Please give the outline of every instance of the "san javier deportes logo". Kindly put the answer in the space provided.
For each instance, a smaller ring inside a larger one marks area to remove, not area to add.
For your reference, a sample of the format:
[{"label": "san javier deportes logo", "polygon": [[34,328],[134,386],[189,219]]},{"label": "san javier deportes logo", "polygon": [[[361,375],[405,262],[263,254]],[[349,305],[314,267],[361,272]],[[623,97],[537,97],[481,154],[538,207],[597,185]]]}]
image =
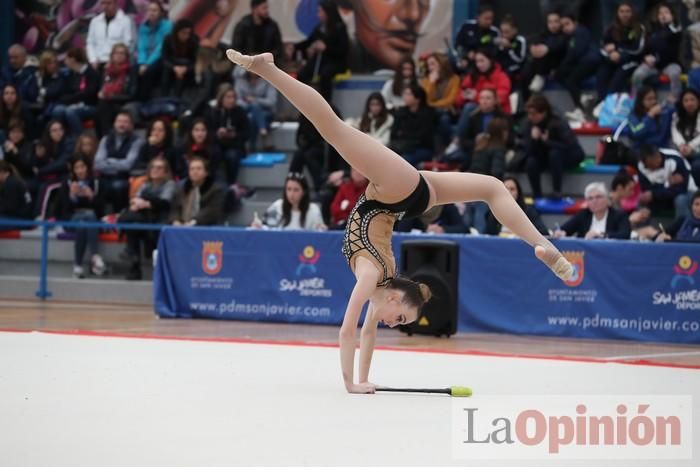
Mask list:
[{"label": "san javier deportes logo", "polygon": [[669,284],[670,290],[658,290],[652,293],[652,304],[660,306],[672,306],[677,310],[700,310],[700,291],[696,287],[695,275],[700,267],[699,261],[693,260],[688,254],[680,257],[672,269],[674,274],[672,276]]},{"label": "san javier deportes logo", "polygon": [[295,272],[295,278],[284,278],[280,280],[279,288],[280,292],[296,293],[300,296],[315,297],[324,297],[329,298],[333,296],[333,291],[325,287],[325,278],[319,277],[318,264],[322,254],[313,246],[308,244],[297,257],[299,263]]}]

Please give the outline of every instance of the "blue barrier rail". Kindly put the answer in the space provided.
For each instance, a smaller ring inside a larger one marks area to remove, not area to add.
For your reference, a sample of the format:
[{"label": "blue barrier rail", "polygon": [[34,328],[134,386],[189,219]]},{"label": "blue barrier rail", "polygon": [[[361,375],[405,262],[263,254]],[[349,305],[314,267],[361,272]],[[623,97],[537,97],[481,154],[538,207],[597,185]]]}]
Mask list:
[{"label": "blue barrier rail", "polygon": [[[47,276],[48,274],[48,254],[49,230],[58,227],[72,229],[89,229],[112,230],[147,230],[158,231],[166,227],[170,226],[170,224],[121,223],[113,224],[101,222],[69,221],[35,221],[15,219],[0,219],[0,228],[9,230],[16,229],[21,230],[27,228],[41,228],[41,249],[39,282],[38,289],[35,294],[40,300],[45,300],[53,295],[48,288]],[[233,230],[241,229],[239,227],[224,227]],[[191,228],[206,229],[210,227],[200,227],[190,227]]]}]

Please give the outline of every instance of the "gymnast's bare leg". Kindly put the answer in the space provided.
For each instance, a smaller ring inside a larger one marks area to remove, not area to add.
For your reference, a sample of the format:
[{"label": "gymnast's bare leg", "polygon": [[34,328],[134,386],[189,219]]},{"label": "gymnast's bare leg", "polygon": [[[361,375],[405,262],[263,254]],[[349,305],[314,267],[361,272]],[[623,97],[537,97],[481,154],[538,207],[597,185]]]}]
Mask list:
[{"label": "gymnast's bare leg", "polygon": [[[245,56],[229,48],[227,55],[230,60],[267,80],[312,122],[323,138],[336,149],[347,162],[366,176],[376,189],[376,197],[380,202],[391,203],[401,201],[411,194],[418,184],[419,174],[417,170],[397,154],[369,136],[351,127],[338,118],[324,98],[312,88],[296,80],[275,66],[272,55],[268,53],[254,56]],[[567,279],[574,273],[571,265],[551,243],[538,232],[501,182],[492,177],[467,173],[438,173],[422,171],[431,192],[431,205],[480,200],[487,202],[497,219],[509,229],[535,248],[535,254],[561,279]]]}]

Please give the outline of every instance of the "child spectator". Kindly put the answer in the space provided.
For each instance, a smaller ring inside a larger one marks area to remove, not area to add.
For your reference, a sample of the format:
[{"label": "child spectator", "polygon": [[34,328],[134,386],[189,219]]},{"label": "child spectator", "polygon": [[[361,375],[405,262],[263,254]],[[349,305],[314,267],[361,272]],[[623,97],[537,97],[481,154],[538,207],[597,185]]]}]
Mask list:
[{"label": "child spectator", "polygon": [[[63,181],[59,190],[59,199],[58,218],[63,221],[82,222],[98,222],[102,212],[102,194],[99,183],[93,176],[92,169],[92,161],[85,157],[75,157],[70,160],[69,167],[69,176]],[[94,228],[71,228],[66,230],[75,232],[73,276],[77,278],[84,278],[83,260],[87,249],[90,255],[90,271],[97,276],[102,276],[106,269],[104,261],[98,253],[98,236],[99,230]]]},{"label": "child spectator", "polygon": [[87,158],[93,162],[97,152],[98,145],[98,141],[92,132],[86,131],[79,136],[75,145],[74,153],[74,157],[78,156]]}]

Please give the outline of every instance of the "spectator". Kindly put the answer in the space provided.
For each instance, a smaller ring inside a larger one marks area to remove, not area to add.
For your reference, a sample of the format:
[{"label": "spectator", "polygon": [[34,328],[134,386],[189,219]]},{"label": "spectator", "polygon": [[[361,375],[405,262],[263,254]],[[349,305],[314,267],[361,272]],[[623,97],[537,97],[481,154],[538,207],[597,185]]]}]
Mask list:
[{"label": "spectator", "polygon": [[610,207],[607,191],[604,184],[599,182],[595,182],[587,185],[584,192],[587,208],[580,211],[562,225],[561,229],[554,232],[554,237],[575,236],[589,240],[602,238],[621,239],[629,239],[631,231],[630,223],[626,215],[622,212]]},{"label": "spectator", "polygon": [[476,20],[468,20],[463,23],[457,33],[455,39],[455,47],[459,56],[458,69],[462,72],[468,72],[473,65],[477,49],[489,48],[493,56],[495,56],[496,50],[496,38],[500,36],[500,31],[494,24],[494,7],[487,3],[480,3],[478,13]]},{"label": "spectator", "polygon": [[658,104],[656,91],[652,87],[644,86],[638,93],[636,97],[633,109],[628,118],[628,125],[624,128],[623,133],[629,137],[635,150],[643,144],[653,145],[657,147],[668,147],[671,135],[671,126],[673,117],[674,107],[667,101],[662,104]]},{"label": "spectator", "polygon": [[200,44],[195,63],[194,82],[195,86],[190,96],[188,96],[189,103],[189,107],[180,118],[181,123],[183,123],[183,117],[187,118],[192,115],[199,116],[203,116],[218,88],[219,83],[230,82],[231,71],[234,70],[233,63],[228,60],[223,49],[209,45]]},{"label": "spectator", "polygon": [[57,55],[53,50],[44,50],[39,57],[39,67],[36,73],[36,79],[38,91],[37,105],[42,111],[42,117],[46,117],[50,116],[56,103],[63,94],[67,92],[68,77],[68,73],[61,70]]},{"label": "spectator", "polygon": [[140,149],[144,142],[142,138],[133,132],[133,121],[130,113],[126,111],[120,111],[115,118],[112,130],[101,139],[95,159],[94,167],[100,174],[99,180],[104,197],[105,202],[111,204],[113,211],[117,213],[125,208],[128,200],[129,174],[139,154]]},{"label": "spectator", "polygon": [[162,46],[162,56],[163,70],[161,82],[161,95],[181,98],[186,88],[194,85],[194,70],[200,41],[193,31],[193,23],[188,19],[180,19],[175,24],[171,33],[166,37]]},{"label": "spectator", "polygon": [[546,79],[556,68],[565,56],[566,50],[566,38],[563,34],[561,24],[561,17],[559,13],[555,11],[549,11],[546,16],[546,30],[534,39],[529,48],[531,59],[525,65],[523,69],[521,83],[522,84],[521,91],[523,100],[527,101],[531,92],[538,93],[542,91],[546,83]]},{"label": "spectator", "polygon": [[[98,222],[102,212],[102,194],[99,183],[93,176],[92,169],[92,160],[81,156],[72,158],[69,164],[69,176],[63,181],[59,190],[59,199],[58,218],[63,221],[80,222]],[[73,276],[77,278],[85,278],[83,263],[85,253],[87,249],[90,255],[90,271],[97,276],[105,275],[106,267],[104,261],[98,253],[98,236],[99,230],[95,228],[70,228],[66,230],[75,232]]]},{"label": "spectator", "polygon": [[660,233],[656,239],[659,242],[671,241],[694,242],[700,242],[700,191],[696,191],[692,196],[691,201],[690,210],[688,214],[682,217],[676,218],[672,224],[668,226]]},{"label": "spectator", "polygon": [[144,22],[139,27],[137,47],[137,56],[138,74],[140,78],[138,90],[139,99],[145,101],[153,96],[153,85],[161,81],[162,64],[161,60],[162,46],[165,39],[172,31],[172,24],[160,1],[153,0],[148,3]]},{"label": "spectator", "polygon": [[269,9],[269,5],[267,0],[251,0],[250,5],[251,9],[251,13],[243,17],[235,26],[231,43],[232,48],[244,54],[250,55],[254,55],[266,52],[271,52],[274,56],[276,61],[281,58],[283,50],[281,34],[278,25],[270,16]]},{"label": "spectator", "polygon": [[684,158],[691,164],[691,169],[692,175],[696,183],[700,182],[700,95],[697,91],[690,89],[686,89],[681,95],[676,111],[673,115],[671,129],[672,140],[673,144]]},{"label": "spectator", "polygon": [[426,76],[420,80],[420,84],[426,92],[427,100],[427,104],[435,110],[438,120],[438,132],[442,141],[447,145],[451,138],[452,134],[451,126],[452,116],[455,112],[454,104],[458,94],[460,86],[460,81],[457,75],[453,72],[450,63],[445,55],[437,53],[433,53],[426,58],[427,70]]},{"label": "spectator", "polygon": [[38,96],[38,90],[36,80],[36,67],[28,63],[26,49],[21,44],[14,44],[8,48],[8,65],[4,67],[0,73],[0,86],[4,87],[9,84],[13,85],[18,91],[21,100],[29,104],[36,103]]},{"label": "spectator", "polygon": [[413,232],[418,231],[430,234],[463,234],[469,232],[469,228],[465,223],[457,208],[454,204],[446,204],[434,206],[418,217],[399,220],[395,225],[394,230],[398,232]]},{"label": "spectator", "polygon": [[625,169],[621,169],[614,177],[611,183],[610,202],[611,207],[617,210],[627,212],[634,210],[637,207],[629,202],[634,195],[635,183],[634,177],[630,176]]},{"label": "spectator", "polygon": [[331,229],[336,230],[343,230],[347,222],[349,216],[361,195],[365,192],[369,182],[367,178],[356,169],[352,168],[350,174],[350,178],[344,181],[339,187],[331,204],[330,210],[331,214]]},{"label": "spectator", "polygon": [[603,101],[608,94],[627,91],[628,82],[636,67],[640,64],[645,45],[645,28],[638,20],[632,4],[628,1],[622,1],[618,5],[614,22],[606,30],[603,37],[603,45],[601,52],[603,58],[597,73],[597,101]]},{"label": "spectator", "polygon": [[52,117],[60,119],[67,123],[73,136],[79,135],[83,129],[83,121],[94,117],[100,80],[98,72],[88,65],[84,49],[74,48],[67,52],[64,62],[71,72],[66,85],[66,93],[59,97],[57,105],[53,108]]},{"label": "spectator", "polygon": [[468,167],[471,163],[471,159],[477,135],[485,133],[489,122],[494,118],[509,118],[501,110],[497,99],[496,90],[489,88],[485,88],[480,91],[478,98],[478,107],[475,108],[468,114],[464,124],[458,126],[455,138],[447,149],[446,154],[448,160],[461,162],[463,167]]},{"label": "spectator", "polygon": [[95,156],[97,152],[98,145],[98,141],[93,132],[89,131],[84,131],[78,138],[75,147],[73,157],[84,157],[88,158],[91,162],[91,167],[94,162]]},{"label": "spectator", "polygon": [[[0,219],[6,220],[19,219],[27,220],[32,219],[33,215],[32,208],[32,199],[23,181],[16,173],[13,167],[6,160],[0,160]],[[0,226],[0,231],[12,229],[12,226]]]},{"label": "spectator", "polygon": [[[504,118],[492,118],[488,123],[484,132],[477,134],[473,154],[469,165],[464,167],[465,171],[492,176],[502,180],[505,170],[505,161],[506,145],[508,141],[510,124],[509,120]],[[479,201],[467,203],[465,217],[470,218],[470,225],[482,234],[486,232],[486,216],[489,210],[488,205],[484,202]]]},{"label": "spectator", "polygon": [[387,147],[390,141],[392,126],[394,122],[394,118],[389,112],[383,97],[379,92],[373,92],[368,96],[362,116],[358,119],[349,119],[347,122],[357,129],[379,141]]},{"label": "spectator", "polygon": [[580,23],[574,13],[566,13],[561,16],[562,31],[567,39],[565,56],[554,73],[554,79],[563,85],[569,94],[575,106],[574,111],[567,113],[567,118],[572,121],[582,122],[586,121],[581,98],[581,88],[583,81],[593,74],[597,68],[601,58],[598,48],[594,44],[590,31]]},{"label": "spectator", "polygon": [[216,107],[208,109],[207,118],[208,126],[215,133],[226,167],[226,180],[228,185],[236,184],[241,161],[246,156],[245,144],[249,131],[249,122],[245,111],[236,104],[236,92],[230,84],[226,83],[220,86],[216,101]]},{"label": "spectator", "polygon": [[458,124],[458,128],[465,123],[463,120],[475,107],[481,90],[488,88],[492,89],[496,91],[501,110],[507,114],[511,113],[509,97],[511,90],[511,83],[506,73],[504,73],[499,64],[494,61],[493,57],[484,50],[480,50],[475,53],[475,66],[471,72],[465,76],[461,84],[461,91],[457,94],[456,101],[456,106],[462,110],[460,117],[461,121]]},{"label": "spectator", "polygon": [[155,119],[150,123],[146,133],[148,137],[140,149],[137,159],[132,168],[131,173],[132,176],[140,176],[147,175],[147,167],[153,159],[160,158],[164,159],[168,164],[168,171],[172,173],[172,168],[175,167],[175,150],[173,146],[173,138],[171,125],[166,121],[162,119]]},{"label": "spectator", "polygon": [[697,191],[697,186],[691,176],[689,171],[681,157],[663,153],[653,146],[644,144],[639,149],[640,159],[637,166],[641,188],[640,203],[650,208],[653,214],[665,209],[674,209],[676,218],[687,215],[688,209],[688,191]]},{"label": "spectator", "polygon": [[128,49],[132,52],[134,51],[135,39],[134,35],[135,31],[134,25],[132,19],[121,10],[118,5],[117,0],[100,0],[102,12],[91,19],[89,26],[86,42],[87,57],[89,62],[95,70],[101,69],[109,60],[114,45],[120,43],[126,45]]},{"label": "spectator", "polygon": [[176,149],[176,174],[182,178],[187,177],[190,158],[197,157],[207,160],[207,174],[214,178],[221,164],[221,153],[207,125],[206,119],[201,118],[195,119],[183,145]]},{"label": "spectator", "polygon": [[26,182],[33,180],[35,176],[33,169],[33,148],[32,144],[25,136],[24,124],[18,120],[12,120],[9,125],[8,130],[8,136],[2,147],[0,154],[4,153],[4,159],[14,167],[18,175]]},{"label": "spectator", "polygon": [[542,197],[540,178],[542,172],[548,168],[552,176],[553,198],[561,198],[564,171],[575,167],[582,162],[585,156],[576,136],[564,120],[553,114],[550,103],[544,96],[534,95],[528,101],[526,106],[527,120],[524,130],[527,171],[534,197]]},{"label": "spectator", "polygon": [[384,98],[388,109],[393,109],[404,105],[403,98],[403,90],[412,84],[417,83],[416,68],[414,60],[410,57],[404,57],[401,61],[394,73],[394,77],[386,81],[383,86],[381,93]]},{"label": "spectator", "polygon": [[9,128],[10,122],[17,120],[22,122],[27,128],[31,128],[33,121],[32,115],[23,104],[17,89],[14,84],[5,84],[2,89],[2,96],[0,102],[0,144],[4,142]]},{"label": "spectator", "polygon": [[655,7],[654,16],[647,35],[642,63],[637,67],[632,76],[632,82],[635,90],[641,89],[652,78],[658,77],[659,73],[663,73],[669,78],[671,86],[671,95],[676,101],[682,92],[681,76],[682,70],[679,64],[679,53],[683,31],[669,4],[661,3]]},{"label": "spectator", "polygon": [[[544,235],[548,235],[549,231],[542,220],[537,210],[530,204],[526,204],[525,199],[520,184],[516,177],[508,176],[503,179],[504,184],[518,204],[538,231]],[[495,235],[511,237],[515,235],[499,222],[490,210],[486,217],[486,233],[489,235]]]},{"label": "spectator", "polygon": [[[149,161],[146,171],[146,180],[140,187],[135,196],[130,199],[129,208],[119,216],[118,223],[161,224],[167,223],[169,217],[176,188],[168,162],[163,157],[156,157]],[[142,276],[141,261],[143,244],[143,252],[146,257],[150,256],[157,243],[158,237],[158,231],[150,230],[126,230],[127,239],[126,258],[129,263],[129,270],[126,276],[126,280],[141,280]]]},{"label": "spectator", "polygon": [[616,174],[611,183],[612,190],[610,193],[610,206],[614,209],[627,213],[629,222],[632,230],[631,239],[648,240],[653,240],[658,235],[659,231],[657,228],[651,225],[651,212],[649,208],[638,206],[640,191],[638,182],[622,168],[621,171]]},{"label": "spectator", "polygon": [[394,114],[394,124],[391,131],[390,147],[410,163],[415,166],[422,162],[430,161],[433,157],[433,134],[435,127],[435,115],[432,109],[426,105],[426,93],[418,84],[414,84],[404,89],[404,106],[397,109]]},{"label": "spectator", "polygon": [[527,58],[528,49],[525,37],[519,34],[517,25],[513,16],[507,13],[502,19],[500,23],[500,36],[495,38],[495,43],[497,47],[497,53],[496,58],[503,71],[507,73],[512,84],[519,80],[522,68]]},{"label": "spectator", "polygon": [[109,130],[117,113],[123,105],[136,97],[137,83],[137,76],[136,69],[129,64],[129,51],[125,44],[114,44],[110,58],[104,69],[102,87],[98,93],[97,116],[99,135],[103,135]]},{"label": "spectator", "polygon": [[334,76],[347,70],[348,65],[349,37],[345,26],[338,12],[337,5],[331,0],[321,0],[318,9],[318,17],[320,22],[305,41],[297,44],[297,49],[303,52],[307,60],[306,64],[299,70],[298,76],[299,80],[305,83],[317,83],[319,92],[327,101],[331,101],[333,80]]},{"label": "spectator", "polygon": [[59,120],[52,120],[47,125],[40,141],[35,145],[33,161],[34,170],[39,181],[45,184],[54,183],[60,180],[67,171],[68,162],[71,156],[74,145],[71,139],[66,133],[64,126]]},{"label": "spectator", "polygon": [[[283,197],[272,203],[265,212],[263,221],[265,226],[285,230],[326,230],[320,208],[315,203],[311,203],[308,183],[303,174],[290,172],[285,179]],[[254,220],[252,227],[260,229],[263,225]]]},{"label": "spectator", "polygon": [[172,225],[193,226],[197,225],[201,226],[221,224],[223,220],[226,191],[223,187],[215,183],[214,179],[209,174],[207,160],[194,155],[188,162],[188,176],[184,183],[176,192],[170,218]]},{"label": "spectator", "polygon": [[255,74],[246,72],[240,78],[235,80],[235,92],[239,105],[247,111],[250,124],[248,133],[251,150],[256,149],[258,137],[260,137],[263,147],[270,129],[271,124],[277,103],[277,90],[266,81]]}]

